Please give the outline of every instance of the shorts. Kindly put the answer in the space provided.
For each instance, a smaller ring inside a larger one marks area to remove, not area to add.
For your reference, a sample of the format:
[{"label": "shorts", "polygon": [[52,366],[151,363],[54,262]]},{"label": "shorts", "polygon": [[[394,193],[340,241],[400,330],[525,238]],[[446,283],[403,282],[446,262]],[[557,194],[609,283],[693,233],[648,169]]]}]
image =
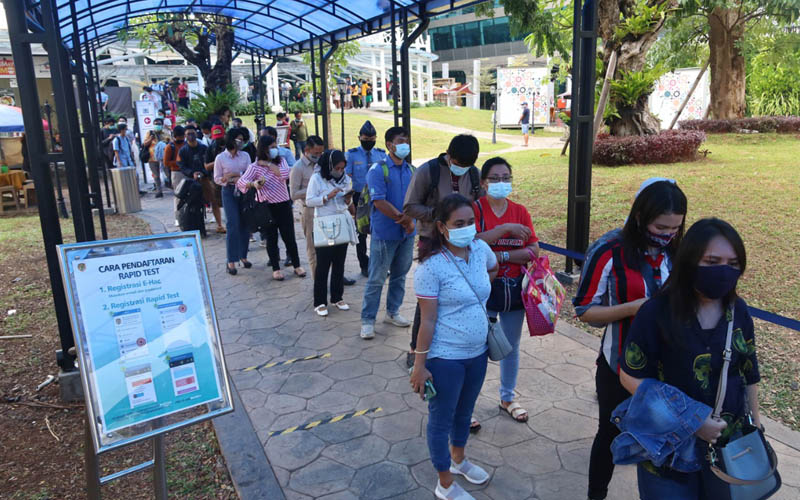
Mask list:
[{"label": "shorts", "polygon": [[529,124],[521,124],[522,133],[523,135],[527,135],[529,130]]},{"label": "shorts", "polygon": [[221,207],[221,187],[211,180],[208,176],[204,176],[200,181],[202,188],[204,201],[212,206],[212,208]]}]

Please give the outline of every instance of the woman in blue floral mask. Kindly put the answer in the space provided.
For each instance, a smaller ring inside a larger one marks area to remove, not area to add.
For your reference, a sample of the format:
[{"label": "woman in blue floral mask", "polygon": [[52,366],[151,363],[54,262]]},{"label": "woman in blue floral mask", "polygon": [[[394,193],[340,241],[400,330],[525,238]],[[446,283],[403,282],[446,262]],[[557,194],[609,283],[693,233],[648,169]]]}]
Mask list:
[{"label": "woman in blue floral mask", "polygon": [[674,181],[655,177],[644,182],[637,195],[623,228],[613,230],[602,236],[588,248],[577,292],[573,300],[576,314],[580,320],[604,328],[595,379],[599,410],[599,424],[590,455],[588,498],[594,500],[605,499],[614,468],[610,446],[619,431],[611,421],[611,412],[630,395],[620,383],[619,374],[622,348],[634,317],[641,306],[662,287],[671,272],[673,259],[683,234],[687,205],[686,197]]}]

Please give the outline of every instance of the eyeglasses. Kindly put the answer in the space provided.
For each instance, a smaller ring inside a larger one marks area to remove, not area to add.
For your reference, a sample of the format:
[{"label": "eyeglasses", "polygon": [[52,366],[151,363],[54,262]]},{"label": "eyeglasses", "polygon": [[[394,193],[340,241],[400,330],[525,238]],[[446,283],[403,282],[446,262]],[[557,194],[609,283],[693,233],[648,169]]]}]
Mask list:
[{"label": "eyeglasses", "polygon": [[487,177],[487,179],[490,183],[505,182],[512,182],[513,178],[513,176],[507,176],[499,177],[495,176],[491,176]]}]

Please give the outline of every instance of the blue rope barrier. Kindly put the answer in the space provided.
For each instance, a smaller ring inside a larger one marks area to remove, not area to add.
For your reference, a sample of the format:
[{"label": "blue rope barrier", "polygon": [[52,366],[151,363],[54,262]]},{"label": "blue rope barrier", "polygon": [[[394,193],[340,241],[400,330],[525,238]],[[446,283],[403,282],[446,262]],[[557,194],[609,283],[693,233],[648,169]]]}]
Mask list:
[{"label": "blue rope barrier", "polygon": [[[783,316],[748,305],[749,312],[753,317],[787,328],[800,332],[800,320],[790,318]],[[575,260],[581,261],[585,260],[585,255],[578,252],[555,246],[547,243],[538,242],[541,249],[571,258]]]}]

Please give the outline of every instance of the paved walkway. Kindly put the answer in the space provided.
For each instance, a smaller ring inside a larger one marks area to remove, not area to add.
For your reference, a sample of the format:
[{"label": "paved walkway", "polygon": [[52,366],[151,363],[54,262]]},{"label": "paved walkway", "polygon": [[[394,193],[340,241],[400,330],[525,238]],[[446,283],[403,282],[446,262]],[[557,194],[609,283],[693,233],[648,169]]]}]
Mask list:
[{"label": "paved walkway", "polygon": [[[209,224],[210,236],[203,242],[230,376],[287,499],[430,499],[437,479],[428,457],[425,435],[427,408],[409,388],[405,357],[410,331],[378,322],[376,339],[367,342],[359,338],[360,306],[365,279],[360,277],[356,285],[345,289],[345,298],[353,309],[347,313],[335,310],[324,320],[312,311],[312,278],[289,277],[282,283],[271,281],[263,248],[251,243],[252,268],[233,276],[226,275],[224,236],[214,234]],[[585,498],[589,451],[597,422],[593,375],[598,339],[562,322],[556,334],[538,339],[523,334],[518,390],[520,403],[531,413],[528,424],[518,424],[498,410],[499,365],[491,362],[475,414],[484,427],[467,445],[468,456],[489,470],[493,479],[480,488],[459,480],[477,499],[508,499],[571,500]],[[800,434],[768,421],[767,427],[780,458],[784,487],[774,499],[800,499]],[[143,201],[143,216],[153,224],[174,231],[170,196],[155,201],[149,194]],[[610,500],[636,499],[635,467],[618,467],[611,486]],[[346,413],[380,406],[383,411],[270,438],[268,433]],[[331,357],[244,373],[243,368],[267,362],[326,353]],[[402,314],[414,316],[413,277],[410,273]],[[354,277],[359,273],[353,247],[347,259],[347,275]],[[305,265],[304,242],[300,239],[301,259]]]}]

